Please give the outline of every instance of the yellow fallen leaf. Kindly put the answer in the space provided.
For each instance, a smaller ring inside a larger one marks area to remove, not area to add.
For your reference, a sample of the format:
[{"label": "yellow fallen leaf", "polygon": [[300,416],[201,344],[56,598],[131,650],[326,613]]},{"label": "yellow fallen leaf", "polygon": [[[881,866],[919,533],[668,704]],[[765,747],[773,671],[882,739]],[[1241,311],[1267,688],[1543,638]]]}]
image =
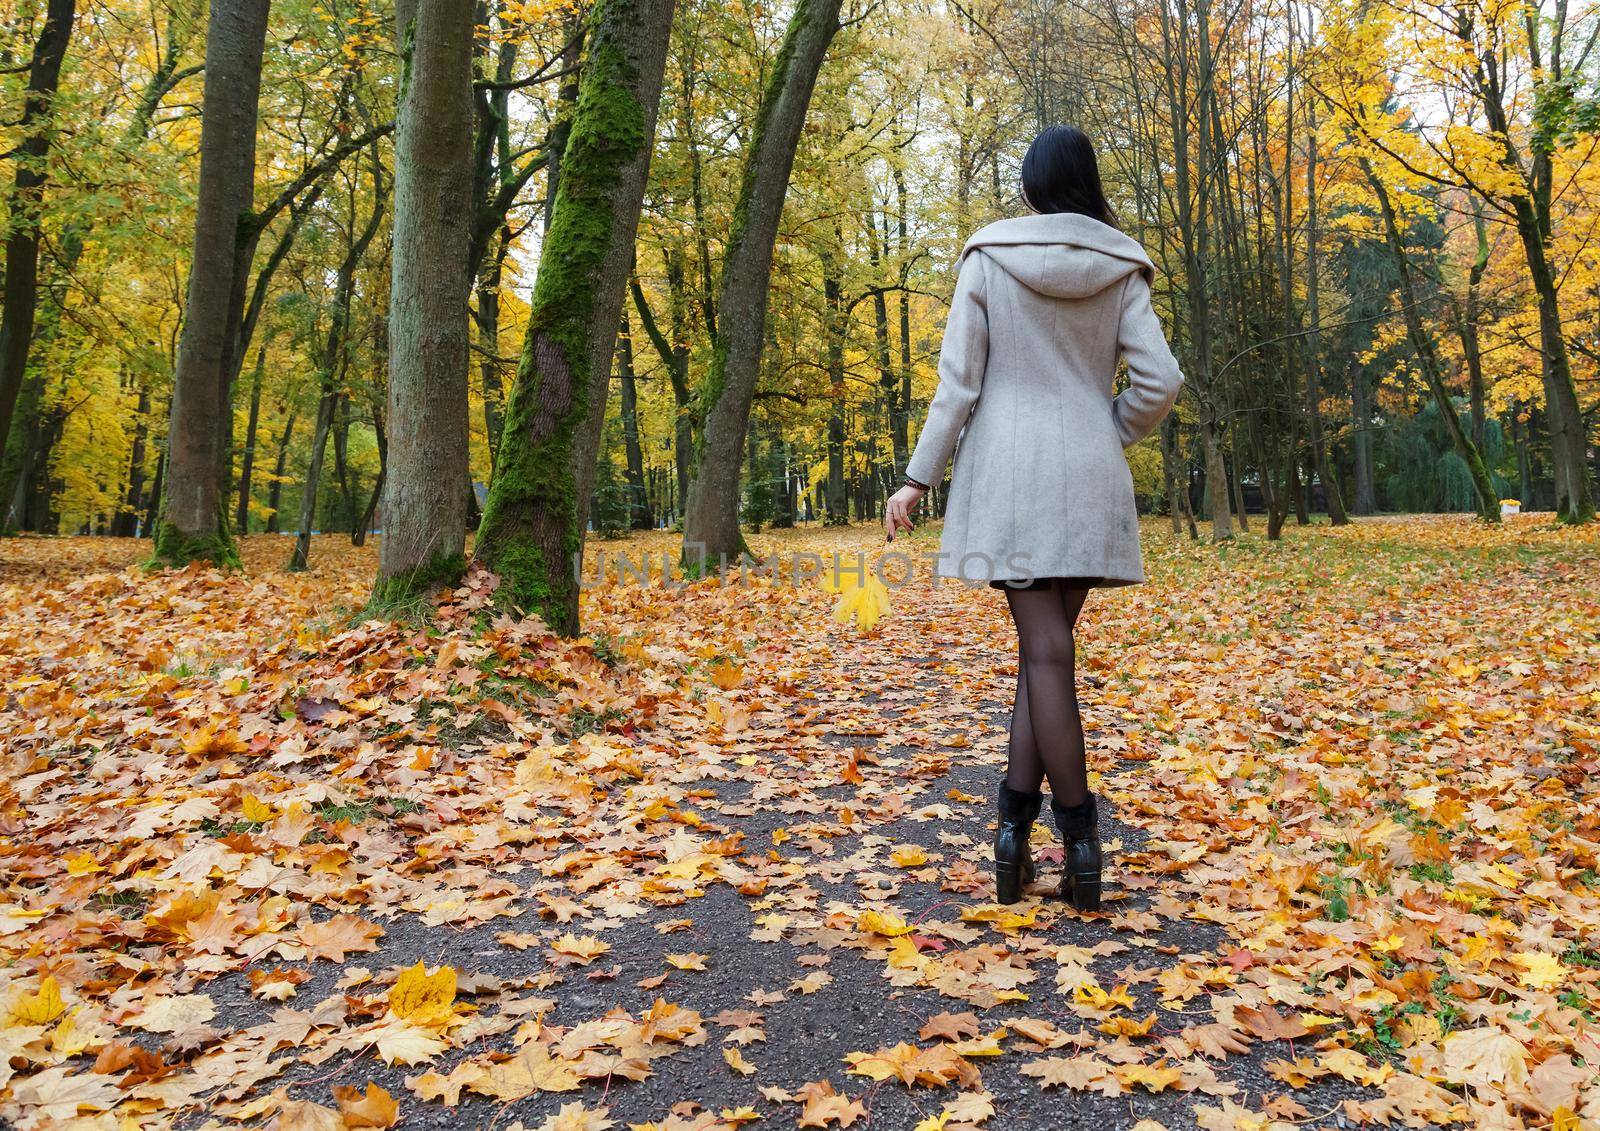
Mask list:
[{"label": "yellow fallen leaf", "polygon": [[894,912],[882,912],[874,910],[868,910],[858,915],[856,922],[857,930],[893,937],[910,933],[914,928]]},{"label": "yellow fallen leaf", "polygon": [[92,874],[105,870],[89,851],[82,851],[67,859],[67,874],[74,877]]},{"label": "yellow fallen leaf", "polygon": [[580,965],[586,965],[611,950],[611,945],[597,938],[586,936],[580,937],[569,932],[550,943],[550,949],[558,954],[570,959]]},{"label": "yellow fallen leaf", "polygon": [[1114,1017],[1094,1027],[1100,1032],[1119,1037],[1144,1037],[1150,1033],[1158,1017],[1154,1012],[1141,1021],[1127,1017]]},{"label": "yellow fallen leaf", "polygon": [[1107,991],[1094,982],[1085,982],[1078,985],[1073,992],[1074,1003],[1095,1009],[1104,1010],[1113,1009],[1119,1006],[1131,1009],[1135,1004],[1130,996],[1126,985],[1119,985],[1111,991]]},{"label": "yellow fallen leaf", "polygon": [[891,860],[897,866],[906,868],[922,866],[927,863],[929,858],[925,850],[920,845],[904,845],[894,849],[891,854]]},{"label": "yellow fallen leaf", "polygon": [[453,967],[444,965],[429,974],[420,959],[416,965],[403,970],[388,994],[389,1010],[395,1016],[422,1027],[442,1028],[455,1017],[454,1003],[457,986],[457,974]]},{"label": "yellow fallen leaf", "polygon": [[61,1015],[65,1009],[58,982],[53,975],[46,975],[41,981],[38,990],[32,993],[21,992],[13,998],[9,1009],[8,1026],[14,1027],[47,1025]]},{"label": "yellow fallen leaf", "polygon": [[1119,1066],[1113,1069],[1113,1075],[1127,1088],[1141,1087],[1150,1092],[1157,1093],[1175,1085],[1180,1081],[1182,1074],[1179,1068],[1165,1065],[1165,1061],[1159,1061],[1152,1065],[1135,1064]]},{"label": "yellow fallen leaf", "polygon": [[245,820],[253,823],[266,824],[273,820],[277,814],[275,808],[252,795],[245,795],[241,801],[241,810]]},{"label": "yellow fallen leaf", "polygon": [[737,1048],[729,1046],[723,1048],[723,1057],[728,1066],[741,1075],[747,1076],[753,1074],[757,1067],[745,1059]]},{"label": "yellow fallen leaf", "polygon": [[1567,980],[1567,971],[1555,956],[1541,952],[1521,952],[1511,955],[1511,961],[1523,970],[1519,980],[1523,987],[1536,989],[1553,989]]}]

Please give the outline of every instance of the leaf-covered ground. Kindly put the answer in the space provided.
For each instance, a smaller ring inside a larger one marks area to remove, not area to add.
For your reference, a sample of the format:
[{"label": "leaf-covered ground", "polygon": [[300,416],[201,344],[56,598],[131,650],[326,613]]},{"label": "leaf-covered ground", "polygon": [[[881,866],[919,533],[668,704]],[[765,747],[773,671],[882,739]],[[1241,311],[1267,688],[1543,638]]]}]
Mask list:
[{"label": "leaf-covered ground", "polygon": [[[568,643],[492,613],[488,579],[474,574],[425,627],[359,621],[374,557],[322,539],[309,574],[281,573],[285,539],[247,539],[245,574],[142,574],[139,543],[91,539],[0,541],[0,864],[0,1116],[20,1127],[478,1127],[551,1129],[1111,1127],[1600,1126],[1600,535],[1528,516],[1497,532],[1455,519],[1390,520],[1215,548],[1145,528],[1150,585],[1090,598],[1079,667],[1114,881],[1105,913],[1080,917],[1048,894],[1006,909],[993,904],[986,845],[1015,659],[1000,594],[924,582],[893,590],[893,610],[869,634],[833,622],[834,596],[813,582],[599,587],[587,596],[588,639]],[[881,535],[865,529],[759,537],[761,551],[876,552]],[[649,535],[599,550],[660,556],[672,543]],[[1049,875],[1060,851],[1041,824],[1036,845]]]}]

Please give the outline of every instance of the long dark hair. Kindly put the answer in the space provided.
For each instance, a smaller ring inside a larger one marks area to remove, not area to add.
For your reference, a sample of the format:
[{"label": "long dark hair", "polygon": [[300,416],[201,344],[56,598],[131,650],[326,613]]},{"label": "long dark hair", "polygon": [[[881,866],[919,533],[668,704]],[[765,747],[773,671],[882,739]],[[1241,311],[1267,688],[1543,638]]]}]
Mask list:
[{"label": "long dark hair", "polygon": [[1079,213],[1116,227],[1113,214],[1105,196],[1094,148],[1087,134],[1077,127],[1056,125],[1046,128],[1031,143],[1021,165],[1021,185],[1027,203],[1038,213]]}]

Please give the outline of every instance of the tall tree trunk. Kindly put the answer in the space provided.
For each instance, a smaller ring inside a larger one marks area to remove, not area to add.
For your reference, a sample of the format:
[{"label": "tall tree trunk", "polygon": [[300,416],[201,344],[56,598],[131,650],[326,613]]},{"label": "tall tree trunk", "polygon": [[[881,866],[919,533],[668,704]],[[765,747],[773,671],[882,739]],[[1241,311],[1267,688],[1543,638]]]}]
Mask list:
[{"label": "tall tree trunk", "polygon": [[772,70],[747,147],[741,187],[725,252],[718,305],[722,311],[738,310],[740,318],[722,320],[702,397],[705,420],[684,526],[685,560],[734,558],[745,549],[739,526],[741,453],[761,363],[773,250],[797,146],[821,63],[838,29],[841,0],[798,0]]},{"label": "tall tree trunk", "polygon": [[1512,437],[1516,450],[1519,486],[1519,500],[1525,508],[1533,509],[1533,487],[1532,464],[1529,449],[1528,430],[1522,419],[1522,405],[1513,403],[1510,410]]},{"label": "tall tree trunk", "polygon": [[825,306],[826,365],[829,384],[829,411],[827,438],[826,522],[830,525],[848,524],[848,512],[845,459],[846,431],[845,411],[844,358],[845,317],[842,289],[835,256],[828,254],[823,258],[823,283]]},{"label": "tall tree trunk", "polygon": [[10,157],[15,167],[13,187],[7,202],[8,223],[6,228],[4,294],[0,304],[0,444],[10,435],[12,416],[28,364],[38,295],[38,261],[41,226],[40,217],[55,98],[75,15],[75,0],[49,0],[42,29],[34,46],[18,129],[20,140]]},{"label": "tall tree trunk", "polygon": [[231,431],[227,394],[237,327],[235,281],[241,277],[239,226],[253,204],[257,115],[269,0],[213,0],[208,29],[197,215],[183,330],[174,378],[163,503],[155,532],[154,561],[173,567],[204,559],[219,565],[239,565],[223,496],[224,462]]},{"label": "tall tree trunk", "polygon": [[132,537],[137,535],[143,499],[148,439],[148,420],[150,408],[150,396],[147,389],[140,389],[134,420],[134,434],[123,506],[112,520],[111,535],[122,537]]},{"label": "tall tree trunk", "polygon": [[1458,328],[1468,369],[1472,438],[1482,453],[1487,451],[1486,387],[1478,323],[1481,309],[1480,286],[1489,262],[1490,249],[1481,201],[1474,195],[1474,225],[1477,249],[1468,277],[1465,308],[1458,320]]},{"label": "tall tree trunk", "polygon": [[1377,513],[1377,502],[1371,430],[1372,422],[1372,406],[1367,366],[1352,353],[1347,364],[1352,394],[1352,446],[1354,485],[1353,509],[1356,515],[1372,515]]},{"label": "tall tree trunk", "polygon": [[381,405],[373,405],[374,418],[373,422],[379,459],[379,470],[366,505],[352,533],[352,546],[363,547],[378,510],[382,497],[383,488],[386,477],[388,448],[386,431],[383,422]]},{"label": "tall tree trunk", "polygon": [[374,159],[373,205],[364,227],[356,232],[357,207],[353,193],[346,225],[350,241],[336,273],[330,322],[318,365],[320,396],[295,545],[287,568],[291,571],[306,570],[328,436],[341,412],[335,446],[336,468],[345,512],[353,532],[357,517],[345,459],[348,427],[348,401],[343,392],[348,366],[349,326],[357,272],[383,221],[385,198],[382,165]]},{"label": "tall tree trunk", "polygon": [[1397,221],[1388,190],[1372,169],[1369,161],[1363,158],[1360,164],[1378,200],[1388,243],[1395,263],[1408,333],[1425,381],[1433,396],[1441,417],[1457,451],[1468,467],[1477,497],[1479,517],[1485,522],[1496,523],[1500,521],[1499,501],[1480,451],[1463,429],[1444,383],[1433,341],[1421,321],[1419,303]]},{"label": "tall tree trunk", "polygon": [[503,429],[504,409],[504,388],[499,357],[500,317],[500,290],[504,260],[510,245],[510,230],[504,227],[478,278],[476,320],[478,332],[479,367],[486,437],[491,461],[491,481]]},{"label": "tall tree trunk", "polygon": [[471,161],[474,116],[471,61],[474,27],[472,0],[401,0],[396,10],[403,76],[397,115],[389,342],[390,372],[387,415],[391,436],[384,500],[384,530],[374,604],[402,602],[458,577],[463,568],[469,484],[468,442],[469,288]]},{"label": "tall tree trunk", "polygon": [[325,374],[315,420],[309,464],[302,488],[301,503],[295,538],[288,567],[291,572],[305,570],[308,566],[309,551],[320,490],[322,466],[324,462],[328,435],[332,425],[337,396],[331,376]]},{"label": "tall tree trunk", "polygon": [[695,436],[695,419],[693,399],[688,382],[688,367],[686,271],[681,247],[666,252],[665,262],[669,296],[670,341],[661,331],[637,277],[631,281],[631,291],[641,323],[667,371],[674,399],[674,453],[676,488],[671,507],[681,521],[681,507],[687,496]]},{"label": "tall tree trunk", "polygon": [[891,422],[896,474],[902,473],[910,454],[909,425],[912,390],[912,361],[909,283],[910,266],[909,213],[908,193],[903,170],[896,164],[893,170],[898,213],[897,222],[897,250],[900,258],[898,308],[900,388]]},{"label": "tall tree trunk", "polygon": [[632,336],[625,309],[620,324],[617,350],[621,391],[621,410],[626,456],[626,475],[629,493],[630,529],[648,531],[653,525],[646,485],[639,422]]},{"label": "tall tree trunk", "polygon": [[[1504,151],[1506,168],[1518,176],[1517,190],[1507,194],[1538,305],[1543,379],[1559,520],[1583,524],[1596,518],[1596,503],[1588,472],[1586,425],[1577,394],[1560,310],[1558,274],[1548,252],[1553,233],[1554,144],[1550,133],[1568,126],[1548,120],[1572,99],[1563,67],[1562,38],[1568,27],[1566,5],[1561,4],[1552,23],[1536,12],[1522,13],[1529,55],[1536,77],[1533,82],[1534,136],[1526,162],[1514,138],[1507,108],[1507,63],[1503,52],[1477,51],[1472,39],[1473,9],[1464,6],[1456,16],[1462,45],[1476,54],[1474,80],[1489,128]],[[1547,28],[1551,37],[1551,57],[1545,59],[1540,37]]]},{"label": "tall tree trunk", "polygon": [[283,431],[280,437],[272,481],[269,488],[268,505],[269,515],[266,528],[267,533],[278,533],[281,525],[280,514],[282,487],[286,472],[287,460],[299,406],[290,404]]},{"label": "tall tree trunk", "polygon": [[597,0],[588,17],[587,54],[557,195],[541,254],[518,373],[509,398],[497,472],[485,508],[475,554],[502,577],[501,597],[515,607],[539,614],[558,633],[578,632],[578,592],[574,558],[581,556],[615,344],[650,159],[674,5],[673,0]]},{"label": "tall tree trunk", "polygon": [[909,430],[898,426],[904,421],[905,414],[899,401],[900,377],[893,364],[886,290],[887,282],[882,273],[883,264],[888,258],[888,216],[885,212],[881,246],[878,231],[869,224],[868,232],[871,264],[874,280],[873,292],[874,338],[879,377],[880,394],[885,406],[890,435],[891,476],[898,474],[909,459],[909,451],[900,444],[902,433]]},{"label": "tall tree trunk", "polygon": [[1318,143],[1314,118],[1308,134],[1306,183],[1307,203],[1306,229],[1307,233],[1307,308],[1309,328],[1306,350],[1308,435],[1314,472],[1324,489],[1331,524],[1337,526],[1349,524],[1340,486],[1325,442],[1321,412],[1322,384],[1322,364],[1320,326],[1320,258],[1319,253],[1320,219],[1317,180]]},{"label": "tall tree trunk", "polygon": [[238,487],[238,500],[235,523],[236,530],[242,535],[248,533],[253,470],[258,430],[260,404],[265,365],[266,346],[262,345],[259,349],[251,386],[251,394],[245,441],[241,459]]}]

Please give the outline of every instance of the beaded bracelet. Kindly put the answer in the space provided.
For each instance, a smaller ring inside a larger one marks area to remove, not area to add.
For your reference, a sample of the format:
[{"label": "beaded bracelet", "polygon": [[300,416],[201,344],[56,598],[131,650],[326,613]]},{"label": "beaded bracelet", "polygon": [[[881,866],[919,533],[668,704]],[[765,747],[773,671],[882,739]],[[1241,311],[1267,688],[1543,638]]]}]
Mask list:
[{"label": "beaded bracelet", "polygon": [[928,485],[920,482],[906,475],[905,480],[906,485],[922,491],[927,491],[930,489]]}]

